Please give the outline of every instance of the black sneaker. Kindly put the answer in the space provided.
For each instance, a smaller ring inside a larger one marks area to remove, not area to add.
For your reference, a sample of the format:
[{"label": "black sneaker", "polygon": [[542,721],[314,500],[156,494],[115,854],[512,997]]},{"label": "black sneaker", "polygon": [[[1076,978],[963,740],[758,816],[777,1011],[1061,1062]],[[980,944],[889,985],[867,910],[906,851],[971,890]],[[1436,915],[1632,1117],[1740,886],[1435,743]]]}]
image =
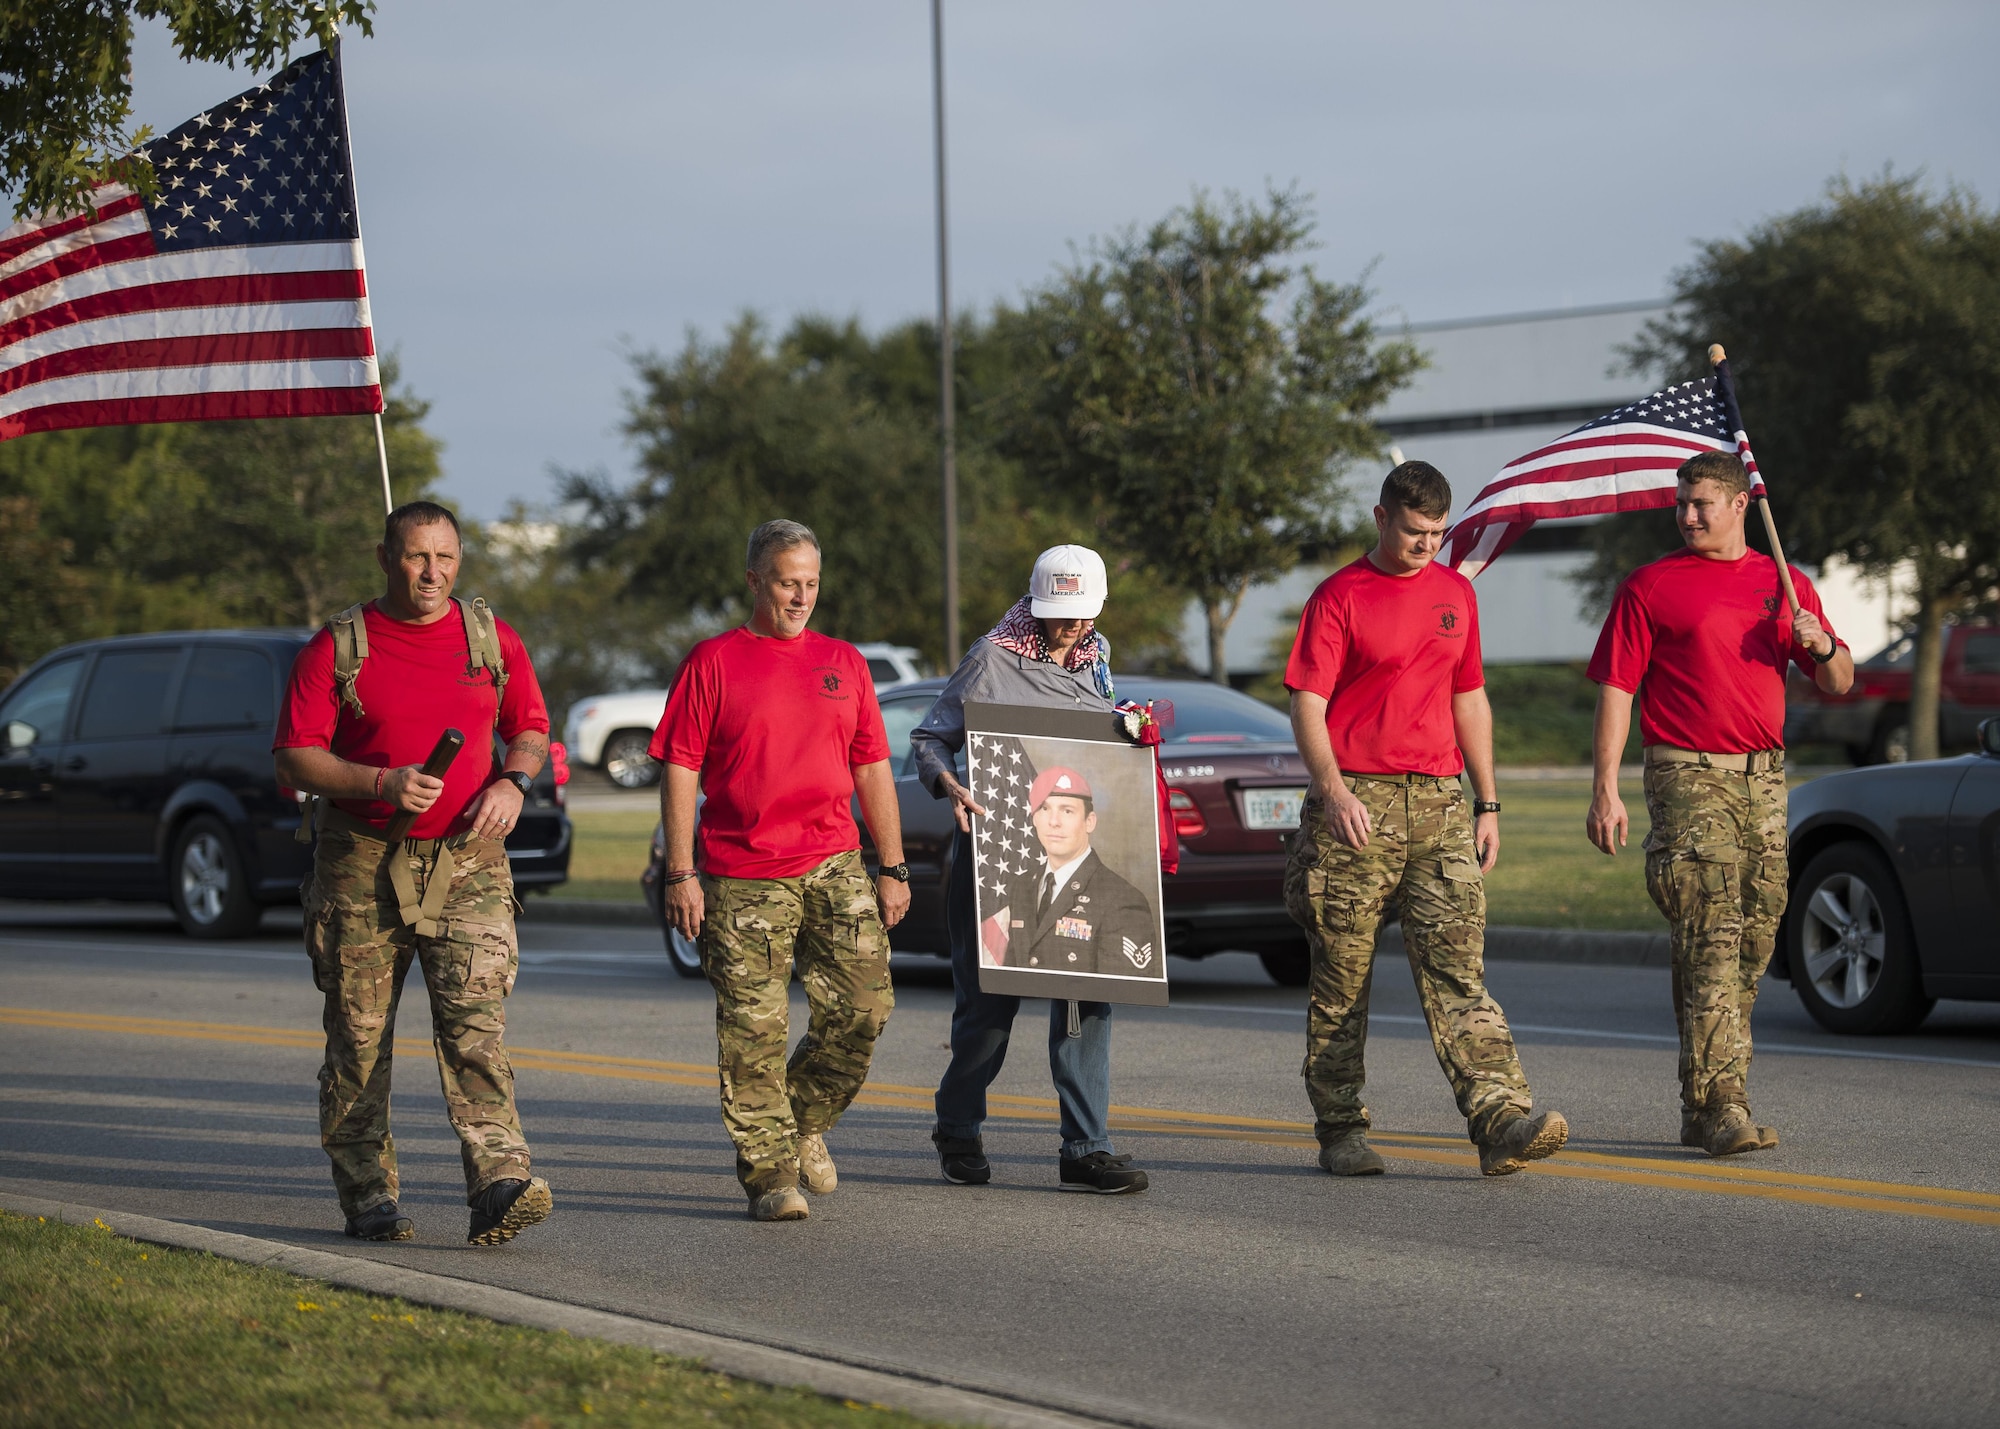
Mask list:
[{"label": "black sneaker", "polygon": [[414,1220],[399,1210],[392,1199],[346,1219],[345,1233],[348,1237],[370,1241],[408,1241],[414,1239]]},{"label": "black sneaker", "polygon": [[1131,1156],[1116,1156],[1099,1150],[1076,1160],[1065,1156],[1060,1159],[1060,1190],[1081,1191],[1103,1194],[1125,1194],[1146,1190],[1149,1184],[1146,1173],[1130,1166]]},{"label": "black sneaker", "polygon": [[932,1139],[939,1153],[942,1174],[947,1181],[967,1185],[982,1185],[990,1182],[992,1174],[991,1167],[983,1152],[983,1141],[979,1138],[964,1139],[949,1137],[933,1132]]},{"label": "black sneaker", "polygon": [[545,1219],[552,1212],[553,1200],[547,1183],[541,1178],[513,1179],[496,1182],[472,1200],[468,1244],[499,1245],[513,1239],[520,1231]]}]

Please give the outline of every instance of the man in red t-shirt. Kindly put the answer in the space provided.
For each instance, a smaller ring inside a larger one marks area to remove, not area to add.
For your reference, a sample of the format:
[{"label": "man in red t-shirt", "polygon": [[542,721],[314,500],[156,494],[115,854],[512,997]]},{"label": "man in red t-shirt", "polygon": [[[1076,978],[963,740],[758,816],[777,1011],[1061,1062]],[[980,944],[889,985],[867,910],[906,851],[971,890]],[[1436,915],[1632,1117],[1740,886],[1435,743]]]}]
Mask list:
[{"label": "man in red t-shirt", "polygon": [[[514,1102],[512,1070],[503,1048],[504,1004],[518,967],[511,878],[504,842],[548,753],[549,718],[529,658],[517,635],[483,607],[451,599],[461,557],[457,521],[447,508],[419,500],[391,512],[377,556],[388,582],[380,600],[345,611],[311,639],[295,660],[274,743],[278,781],[321,800],[313,873],[305,891],[305,934],[316,984],[325,995],[326,1060],[320,1075],[320,1130],[351,1237],[373,1240],[410,1240],[415,1223],[397,1208],[399,1177],[388,1115],[394,1029],[402,982],[415,959],[427,986],[448,1116],[461,1142],[473,1244],[500,1244],[547,1216],[553,1203],[546,1182],[534,1176]],[[461,731],[466,743],[442,779],[421,767],[447,727]],[[495,729],[507,745],[503,762],[490,756]],[[415,821],[392,841],[390,825],[401,815]]]},{"label": "man in red t-shirt", "polygon": [[[893,1007],[887,934],[907,909],[909,896],[888,741],[865,659],[853,645],[806,630],[819,590],[820,550],[811,530],[779,519],[758,527],[749,540],[746,571],[752,610],[746,625],[696,644],[677,674],[650,752],[662,765],[665,916],[685,937],[699,937],[703,967],[716,993],[722,1114],[737,1151],[737,1173],[756,1220],[804,1220],[809,1210],[798,1186],[822,1195],[836,1189],[837,1173],[823,1140],[865,1081],[874,1045]],[[810,1007],[810,1027],[787,1064],[788,986],[795,952]],[[883,865],[871,885],[849,803],[857,795]],[[699,794],[700,866],[694,858]]]},{"label": "man in red t-shirt", "polygon": [[[1305,607],[1285,675],[1296,740],[1314,782],[1287,862],[1287,908],[1306,931],[1312,954],[1305,1076],[1323,1168],[1335,1175],[1380,1174],[1385,1164],[1365,1139],[1370,1117],[1362,1099],[1370,979],[1378,927],[1388,901],[1400,902],[1405,943],[1437,1057],[1452,1086],[1485,1175],[1507,1175],[1562,1148],[1569,1130],[1560,1112],[1535,1113],[1504,1014],[1483,986],[1484,874],[1496,862],[1499,842],[1491,714],[1483,686],[1477,605],[1469,580],[1433,561],[1448,524],[1451,488],[1436,467],[1412,460],[1390,472],[1374,510],[1378,547],[1322,582]],[[1468,770],[1476,799],[1469,818],[1459,776]]]},{"label": "man in red t-shirt", "polygon": [[1758,982],[1772,955],[1787,896],[1787,807],[1782,740],[1787,669],[1797,663],[1828,694],[1844,694],[1854,679],[1851,655],[1826,625],[1818,596],[1804,573],[1789,569],[1798,603],[1791,608],[1774,559],[1749,549],[1744,535],[1750,483],[1736,455],[1706,451],[1678,469],[1676,517],[1685,549],[1640,568],[1619,587],[1587,671],[1600,688],[1594,735],[1594,786],[1586,834],[1607,855],[1625,843],[1629,820],[1616,783],[1635,692],[1639,694],[1650,832],[1645,842],[1648,891],[1670,924],[1673,999],[1681,1044],[1682,1143],[1719,1156],[1776,1146],[1777,1134],[1750,1116],[1747,1093],[1752,1015]]}]

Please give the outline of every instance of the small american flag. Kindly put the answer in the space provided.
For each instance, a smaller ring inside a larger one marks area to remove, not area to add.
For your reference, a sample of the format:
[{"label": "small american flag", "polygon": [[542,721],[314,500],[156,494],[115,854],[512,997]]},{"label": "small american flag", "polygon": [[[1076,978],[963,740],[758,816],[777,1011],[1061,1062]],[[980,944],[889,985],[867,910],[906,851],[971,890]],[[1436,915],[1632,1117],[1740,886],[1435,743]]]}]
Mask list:
[{"label": "small american flag", "polygon": [[1447,534],[1439,559],[1473,578],[1521,537],[1538,520],[1673,506],[1678,466],[1700,451],[1736,451],[1749,471],[1753,498],[1762,498],[1764,488],[1743,429],[1726,360],[1717,364],[1713,376],[1671,386],[1586,424],[1506,465],[1464,510]]},{"label": "small american flag", "polygon": [[150,203],[122,184],[96,190],[96,215],[36,216],[0,232],[0,440],[42,430],[132,423],[380,412],[382,396],[372,333],[338,59],[322,51],[296,61],[267,82],[196,116],[142,150],[157,174],[158,197]]}]

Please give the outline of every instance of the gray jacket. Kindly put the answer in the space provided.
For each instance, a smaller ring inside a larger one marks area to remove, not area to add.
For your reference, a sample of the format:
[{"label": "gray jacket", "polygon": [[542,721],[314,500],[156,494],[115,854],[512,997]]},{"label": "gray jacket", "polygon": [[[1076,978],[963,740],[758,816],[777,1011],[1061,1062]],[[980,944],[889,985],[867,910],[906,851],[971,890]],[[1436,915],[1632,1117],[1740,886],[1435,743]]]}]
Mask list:
[{"label": "gray jacket", "polygon": [[1089,666],[1072,673],[1056,664],[1016,654],[983,637],[976,640],[936,700],[928,716],[911,735],[918,777],[934,797],[943,797],[939,777],[954,770],[954,756],[965,744],[964,704],[968,700],[986,703],[1110,712],[1114,705],[1098,692]]}]

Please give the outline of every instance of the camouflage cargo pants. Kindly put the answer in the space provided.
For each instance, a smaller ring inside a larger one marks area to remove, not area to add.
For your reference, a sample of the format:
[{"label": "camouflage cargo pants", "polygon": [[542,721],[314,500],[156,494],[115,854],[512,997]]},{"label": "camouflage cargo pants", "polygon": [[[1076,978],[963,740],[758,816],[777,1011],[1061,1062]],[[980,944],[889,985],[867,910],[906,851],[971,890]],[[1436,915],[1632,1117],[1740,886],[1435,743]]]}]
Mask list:
[{"label": "camouflage cargo pants", "polygon": [[1435,1050],[1474,1142],[1482,1142],[1503,1122],[1530,1110],[1531,1098],[1503,1012],[1483,986],[1484,891],[1464,795],[1456,778],[1345,776],[1344,782],[1370,812],[1373,829],[1367,846],[1356,850],[1340,842],[1327,824],[1322,800],[1309,797],[1291,849],[1285,881],[1286,906],[1307,933],[1312,955],[1307,1050],[1303,1071],[1322,1146],[1371,1123],[1362,1100],[1369,994],[1377,932],[1388,901],[1398,899],[1407,954]]},{"label": "camouflage cargo pants", "polygon": [[1733,772],[1681,763],[1648,763],[1643,776],[1651,830],[1645,842],[1648,891],[1670,926],[1673,999],[1680,1040],[1679,1074],[1684,1111],[1716,1110],[1730,1104],[1748,1107],[1747,1080],[1751,1058],[1751,1020],[1759,981],[1772,956],[1787,897],[1787,795],[1781,760],[1777,768],[1755,773]]},{"label": "camouflage cargo pants", "polygon": [[[518,968],[512,878],[501,841],[467,838],[459,846],[437,937],[422,937],[400,920],[383,841],[338,828],[322,830],[305,896],[305,936],[316,985],[325,995],[326,1058],[319,1076],[321,1136],[344,1212],[350,1217],[399,1195],[397,1156],[390,1128],[390,1090],[396,1018],[403,983],[413,960],[420,964],[430,1003],[433,1039],[448,1116],[460,1142],[468,1199],[498,1180],[528,1177],[531,1163],[515,1107],[512,1069],[503,1046],[504,1004]],[[418,887],[425,887],[434,857],[399,851],[410,862]]]},{"label": "camouflage cargo pants", "polygon": [[[798,1183],[797,1138],[825,1132],[836,1123],[865,1081],[876,1041],[893,1008],[888,938],[879,916],[876,895],[858,851],[835,856],[802,876],[767,879],[704,878],[705,915],[700,941],[703,966],[716,995],[721,1106],[724,1124],[736,1147],[738,1180],[752,1196]],[[787,1062],[788,990],[795,955],[810,1009],[808,1029]]]}]

